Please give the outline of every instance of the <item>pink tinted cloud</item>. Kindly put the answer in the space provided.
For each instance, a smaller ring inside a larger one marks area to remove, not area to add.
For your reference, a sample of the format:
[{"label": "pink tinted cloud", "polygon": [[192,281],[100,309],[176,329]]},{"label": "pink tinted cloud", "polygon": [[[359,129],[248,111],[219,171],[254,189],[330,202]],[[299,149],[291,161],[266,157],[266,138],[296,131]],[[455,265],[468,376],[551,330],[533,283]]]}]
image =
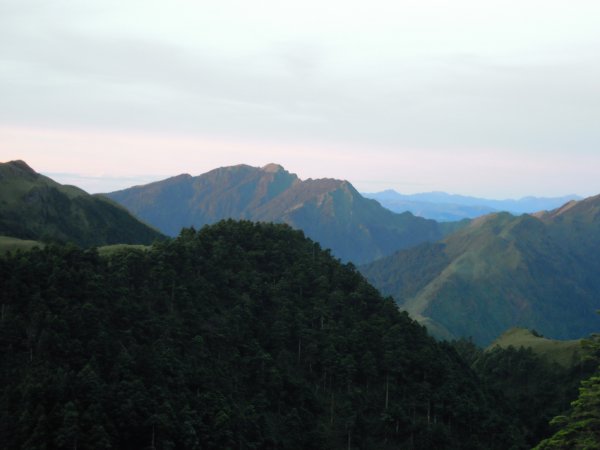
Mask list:
[{"label": "pink tinted cloud", "polygon": [[600,165],[600,155],[575,158],[562,154],[548,154],[541,157],[537,154],[512,149],[409,149],[369,148],[346,143],[245,141],[215,136],[181,135],[133,132],[107,132],[96,130],[77,130],[0,126],[0,161],[23,159],[38,172],[63,175],[59,182],[75,184],[93,193],[123,188],[183,173],[198,175],[217,167],[239,164],[262,166],[271,162],[279,163],[302,178],[337,178],[350,180],[360,191],[369,192],[391,188],[406,193],[436,190],[496,198],[517,197],[528,195],[562,195],[572,193],[591,195],[600,191],[596,170]]}]

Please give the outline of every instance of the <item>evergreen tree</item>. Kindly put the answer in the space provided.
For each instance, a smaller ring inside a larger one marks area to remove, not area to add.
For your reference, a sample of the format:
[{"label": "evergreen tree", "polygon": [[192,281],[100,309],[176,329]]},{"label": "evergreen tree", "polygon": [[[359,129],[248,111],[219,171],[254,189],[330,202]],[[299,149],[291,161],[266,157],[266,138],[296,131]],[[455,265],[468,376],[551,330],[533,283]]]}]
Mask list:
[{"label": "evergreen tree", "polygon": [[283,225],[226,221],[198,230],[184,230],[177,239],[157,243],[149,250],[127,249],[101,258],[95,249],[82,250],[71,246],[51,246],[0,258],[0,302],[3,311],[0,326],[0,440],[5,448],[222,449],[284,448],[441,449],[509,448],[514,435],[506,431],[515,429],[510,418],[497,409],[476,376],[451,347],[434,342],[424,328],[399,311],[391,298],[382,298],[350,264],[342,264],[301,233]]},{"label": "evergreen tree", "polygon": [[[593,376],[581,382],[578,398],[571,403],[571,408],[566,414],[554,417],[550,423],[554,426],[559,430],[551,437],[542,441],[536,448],[540,450],[577,449],[595,449],[600,448],[600,368]],[[583,343],[588,352],[588,357],[597,363],[600,357],[600,336],[594,335]]]}]

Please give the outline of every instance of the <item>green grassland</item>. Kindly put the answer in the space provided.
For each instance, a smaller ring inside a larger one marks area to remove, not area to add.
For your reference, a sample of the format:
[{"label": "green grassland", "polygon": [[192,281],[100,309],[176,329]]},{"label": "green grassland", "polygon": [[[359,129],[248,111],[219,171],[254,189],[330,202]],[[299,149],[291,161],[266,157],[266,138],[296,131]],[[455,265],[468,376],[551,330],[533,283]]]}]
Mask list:
[{"label": "green grassland", "polygon": [[507,348],[511,346],[518,348],[522,347],[527,348],[531,348],[534,353],[546,358],[550,361],[555,362],[564,367],[570,367],[579,363],[583,357],[582,353],[581,340],[556,340],[538,336],[530,330],[522,328],[511,328],[504,333],[487,348],[489,350],[495,347]]},{"label": "green grassland", "polygon": [[6,254],[8,252],[12,252],[20,250],[28,250],[35,247],[42,247],[45,245],[40,242],[32,240],[25,240],[7,236],[0,236],[0,255]]},{"label": "green grassland", "polygon": [[[13,252],[21,250],[26,251],[36,247],[43,247],[46,245],[41,242],[33,240],[26,240],[8,236],[0,236],[0,255],[4,255],[9,252]],[[114,245],[109,245],[98,247],[98,251],[99,255],[104,257],[113,255],[124,251],[135,250],[147,250],[151,248],[151,246],[136,244],[112,244]]]},{"label": "green grassland", "polygon": [[104,257],[113,255],[119,253],[132,250],[147,250],[151,248],[151,246],[144,245],[138,244],[115,244],[99,247],[98,250],[99,255]]}]

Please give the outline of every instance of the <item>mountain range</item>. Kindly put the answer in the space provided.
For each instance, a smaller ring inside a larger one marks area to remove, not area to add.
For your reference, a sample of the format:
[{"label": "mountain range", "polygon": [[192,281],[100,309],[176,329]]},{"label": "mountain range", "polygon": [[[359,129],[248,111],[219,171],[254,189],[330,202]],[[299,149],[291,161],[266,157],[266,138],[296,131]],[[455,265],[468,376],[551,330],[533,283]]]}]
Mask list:
[{"label": "mountain range", "polygon": [[572,201],[553,211],[515,216],[508,213],[494,213],[474,220],[466,227],[436,243],[427,243],[402,251],[363,267],[362,271],[373,284],[386,294],[392,295],[402,307],[429,327],[433,333],[446,338],[471,336],[478,344],[486,345],[506,329],[515,326],[534,328],[548,337],[559,339],[579,338],[600,329],[600,317],[595,313],[600,307],[600,251],[600,195],[579,201]]},{"label": "mountain range", "polygon": [[600,273],[600,196],[567,203],[555,210],[515,216],[508,213],[494,213],[467,222],[441,224],[405,213],[396,214],[382,207],[377,201],[363,198],[348,181],[330,179],[302,180],[275,163],[259,168],[243,165],[220,168],[199,176],[181,175],[144,186],[138,186],[109,194],[92,196],[73,186],[63,186],[37,173],[21,160],[0,165],[0,235],[11,236],[1,241],[13,248],[28,248],[32,243],[13,239],[70,242],[83,246],[114,244],[147,244],[162,237],[159,232],[136,219],[118,203],[148,223],[172,236],[185,227],[199,227],[227,218],[286,223],[298,229],[344,260],[360,264],[383,258],[360,267],[368,279],[385,294],[392,295],[403,309],[428,326],[433,334],[446,338],[471,336],[478,344],[486,345],[508,328],[515,326],[533,328],[554,339],[579,338],[598,329],[600,321],[594,313],[599,307]]},{"label": "mountain range", "polygon": [[334,255],[346,261],[364,263],[425,241],[436,241],[460,225],[454,224],[440,224],[434,221],[417,217],[407,212],[400,214],[394,213],[383,207],[376,201],[364,198],[348,181],[331,179],[312,179],[302,180],[279,165],[270,164],[260,168],[243,165],[219,168],[198,176],[184,174],[149,184],[106,194],[106,196],[124,206],[138,217],[170,236],[177,235],[183,227],[199,227],[229,218],[268,222],[286,223],[297,229],[303,230],[307,236],[319,242],[323,247],[332,249]]},{"label": "mountain range", "polygon": [[[573,430],[559,432],[538,448],[569,448],[574,435],[590,448],[598,448],[580,418],[597,412],[600,376],[584,382],[579,400],[574,403],[578,383],[596,370],[600,346],[592,340],[560,342],[545,338],[578,338],[600,327],[595,311],[600,305],[600,196],[567,203],[554,210],[516,216],[503,212],[445,225],[408,214],[396,214],[361,196],[346,180],[302,180],[277,165],[224,167],[197,177],[185,175],[116,193],[169,229],[206,224],[227,217],[290,223],[348,260],[364,261],[403,246],[418,244],[360,268],[386,294],[392,294],[404,312],[369,285],[352,264],[342,264],[318,244],[286,225],[227,220],[197,230],[184,228],[176,239],[167,239],[108,198],[53,182],[19,160],[0,165],[0,342],[0,440],[9,448],[310,448],[529,448],[552,433],[547,421],[556,415]],[[473,337],[449,342],[436,342],[408,316],[407,311],[439,337]],[[485,345],[507,328],[518,325],[537,330],[510,329],[483,352],[472,341]],[[84,250],[61,242],[72,242],[82,247],[117,244]]]},{"label": "mountain range", "polygon": [[147,244],[164,237],[160,232],[140,222],[121,206],[102,196],[90,195],[77,187],[62,185],[36,172],[23,161],[13,161],[0,164],[0,234],[26,240],[71,242],[81,246],[92,246],[121,243],[130,244]]},{"label": "mountain range", "polygon": [[505,211],[515,214],[532,213],[544,210],[552,210],[572,200],[580,200],[581,196],[571,195],[559,197],[537,197],[529,196],[516,200],[510,199],[498,200],[450,194],[443,192],[433,192],[413,194],[408,195],[399,193],[393,190],[386,190],[375,193],[362,193],[365,197],[377,200],[385,207],[395,212],[409,211],[414,215],[439,221],[457,221],[468,218],[475,218],[489,213]]}]

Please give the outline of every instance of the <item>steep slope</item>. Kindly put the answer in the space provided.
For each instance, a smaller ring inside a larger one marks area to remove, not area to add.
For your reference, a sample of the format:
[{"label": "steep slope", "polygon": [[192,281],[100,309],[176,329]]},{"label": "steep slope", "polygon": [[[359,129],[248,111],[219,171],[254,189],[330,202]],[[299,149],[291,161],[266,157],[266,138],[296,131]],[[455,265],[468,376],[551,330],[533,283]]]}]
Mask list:
[{"label": "steep slope", "polygon": [[23,239],[70,242],[83,246],[99,245],[119,243],[149,243],[162,236],[159,232],[140,222],[123,208],[106,198],[90,195],[76,187],[61,185],[46,177],[37,173],[22,161],[13,161],[6,163],[0,163],[0,234]]},{"label": "steep slope", "polygon": [[184,230],[179,238],[159,243],[146,250],[125,249],[103,258],[96,252],[53,246],[0,260],[0,298],[3,306],[0,333],[0,440],[6,448],[68,448],[161,449],[174,448],[399,449],[496,449],[519,448],[519,430],[482,388],[477,378],[449,345],[437,343],[421,327],[384,298],[351,265],[343,265],[297,230],[281,225],[226,221],[196,231]]},{"label": "steep slope", "polygon": [[535,329],[552,338],[561,339],[579,338],[600,329],[600,320],[594,311],[600,307],[600,255],[600,196],[578,201],[551,212],[516,217],[507,213],[493,214],[475,220],[467,227],[447,237],[441,242],[399,252],[363,268],[365,275],[383,292],[394,296],[403,307],[415,316],[435,326],[441,336],[472,337],[480,344],[486,345],[508,328],[518,326]]},{"label": "steep slope", "polygon": [[184,227],[193,226],[197,228],[227,218],[286,223],[305,232],[311,238],[332,249],[335,255],[346,261],[363,263],[422,242],[438,240],[446,230],[433,221],[415,217],[411,213],[395,214],[382,207],[375,201],[363,198],[349,182],[333,179],[301,180],[278,165],[270,164],[262,168],[241,165],[216,169],[199,176],[182,175],[148,185],[135,187],[107,194],[109,198],[123,205],[139,217],[170,235],[175,235]]}]

